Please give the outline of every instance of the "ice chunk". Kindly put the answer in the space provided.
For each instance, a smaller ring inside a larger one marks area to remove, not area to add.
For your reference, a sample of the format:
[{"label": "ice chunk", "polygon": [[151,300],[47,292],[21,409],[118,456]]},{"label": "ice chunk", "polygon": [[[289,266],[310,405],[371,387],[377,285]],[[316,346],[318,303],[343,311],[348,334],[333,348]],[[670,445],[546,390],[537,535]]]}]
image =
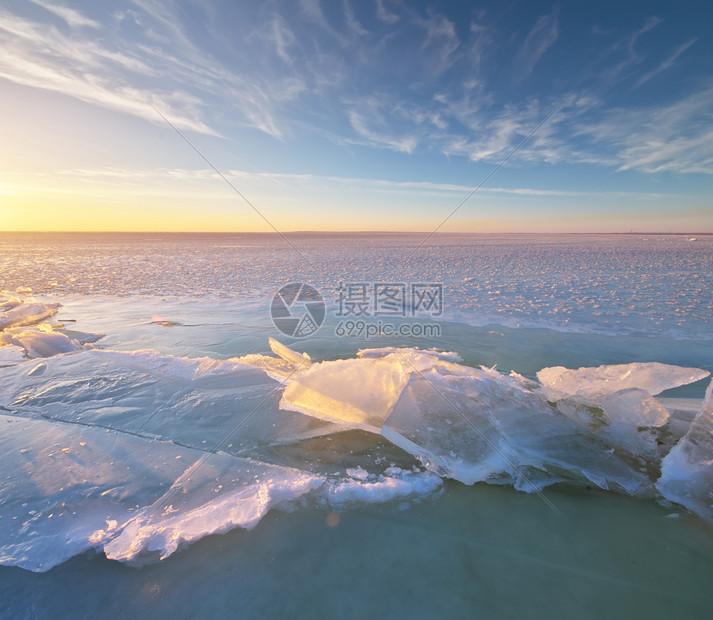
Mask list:
[{"label": "ice chunk", "polygon": [[434,473],[426,471],[409,471],[394,467],[375,477],[350,475],[350,479],[329,482],[322,490],[326,493],[329,504],[336,509],[351,503],[379,503],[414,498],[418,498],[431,495],[442,487],[442,479]]},{"label": "ice chunk", "polygon": [[60,327],[60,332],[48,323],[40,323],[57,313],[61,303],[52,303],[26,302],[4,291],[0,291],[0,350],[8,347],[19,348],[23,353],[22,360],[18,359],[17,352],[13,353],[6,351],[0,354],[0,366],[8,365],[4,360],[9,359],[11,363],[17,363],[27,358],[47,357],[80,349],[83,344],[96,341],[100,336],[93,334],[83,334],[79,332],[64,332]]},{"label": "ice chunk", "polygon": [[632,495],[646,495],[652,492],[651,482],[608,451],[608,446],[586,432],[547,403],[538,391],[533,391],[532,382],[516,374],[507,376],[492,369],[476,369],[451,362],[429,352],[401,349],[353,359],[323,362],[293,376],[284,390],[281,407],[377,433],[418,458],[432,470],[470,484],[479,481],[513,485],[523,490],[535,490],[562,480],[593,482],[605,488],[613,488]]},{"label": "ice chunk", "polygon": [[668,410],[645,391],[637,388],[631,388],[616,392],[606,397],[602,403],[602,410],[607,423],[600,429],[598,434],[609,444],[625,450],[633,455],[645,458],[656,463],[660,460],[659,447],[659,429],[667,423],[670,416]]},{"label": "ice chunk", "polygon": [[285,409],[297,411],[322,419],[377,433],[390,414],[411,373],[428,369],[439,361],[436,356],[413,350],[403,350],[381,357],[331,361],[315,364],[305,371],[296,373],[289,381],[283,394],[281,405]]},{"label": "ice chunk", "polygon": [[346,472],[349,477],[354,479],[363,481],[368,479],[369,473],[360,466],[353,468],[347,468]]},{"label": "ice chunk", "polygon": [[134,561],[147,552],[157,553],[162,560],[182,547],[206,535],[225,532],[236,527],[247,529],[254,527],[271,508],[291,501],[320,486],[325,481],[322,477],[298,470],[235,457],[222,453],[205,455],[188,469],[167,492],[150,506],[143,509],[125,525],[121,533],[103,547],[108,558],[124,561]]},{"label": "ice chunk", "polygon": [[520,490],[533,491],[561,481],[593,482],[603,488],[641,496],[652,493],[651,484],[646,477],[635,471],[613,454],[597,439],[582,432],[577,425],[549,405],[536,393],[524,386],[518,378],[503,375],[492,370],[454,369],[439,367],[412,377],[381,431],[385,437],[417,457],[429,468],[468,484],[482,481],[497,484],[511,484]]},{"label": "ice chunk", "polygon": [[21,300],[10,292],[0,290],[0,313],[3,313],[22,304]]},{"label": "ice chunk", "polygon": [[652,396],[665,390],[697,381],[709,376],[709,372],[696,368],[687,368],[655,362],[598,366],[573,370],[558,366],[545,368],[538,372],[537,377],[542,384],[547,400],[557,401],[570,396],[583,403],[597,405],[608,395],[621,390],[632,388],[642,389]]},{"label": "ice chunk", "polygon": [[17,304],[12,301],[5,300],[3,307],[8,308],[0,312],[0,330],[6,329],[13,326],[20,326],[33,324],[46,319],[56,314],[60,306],[60,303],[23,303]]},{"label": "ice chunk", "polygon": [[[397,353],[406,354],[407,352],[412,353],[416,350],[412,349],[406,349],[394,347],[384,347],[380,348],[363,349],[358,351],[357,357],[361,358],[374,357],[385,357],[390,354]],[[463,361],[459,353],[447,351],[438,351],[434,349],[420,351],[419,352],[445,361],[458,362]]]},{"label": "ice chunk", "polygon": [[301,369],[309,367],[311,365],[311,361],[309,357],[306,353],[300,354],[290,349],[270,336],[268,339],[271,350],[277,355],[296,368]]},{"label": "ice chunk", "polygon": [[292,350],[270,337],[268,338],[270,348],[275,354],[279,356],[279,359],[260,354],[249,354],[236,359],[239,363],[255,367],[260,368],[272,378],[277,381],[283,382],[292,377],[297,372],[308,368],[313,364],[306,353],[300,354]]},{"label": "ice chunk", "polygon": [[623,426],[655,428],[663,426],[667,421],[670,415],[667,409],[645,391],[637,388],[631,388],[618,391],[606,397],[602,402],[602,406],[604,413],[607,417],[611,426]]},{"label": "ice chunk", "polygon": [[557,409],[571,419],[619,451],[624,451],[633,456],[643,458],[653,466],[658,466],[662,453],[660,446],[663,433],[662,427],[667,424],[670,416],[669,411],[646,391],[636,388],[630,388],[615,392],[603,398],[599,406],[584,403],[573,397],[564,398],[556,403]]},{"label": "ice chunk", "polygon": [[29,358],[48,357],[67,352],[79,350],[82,346],[79,342],[60,332],[55,331],[49,324],[41,324],[36,326],[12,328],[0,332],[0,344],[13,345],[21,347]]},{"label": "ice chunk", "polygon": [[330,421],[378,433],[383,423],[389,415],[404,386],[408,376],[399,366],[383,359],[366,359],[362,360],[340,360],[318,364],[292,378],[285,388],[281,403],[281,407]]},{"label": "ice chunk", "polygon": [[[278,444],[333,431],[335,426],[308,417],[280,411],[278,407],[279,394],[275,390],[277,384],[260,371],[233,360],[193,359],[163,356],[153,351],[118,352],[97,350],[88,350],[69,355],[39,360],[3,369],[0,381],[0,406],[27,415],[38,415],[67,422],[101,426],[170,440],[201,449],[215,449],[238,426],[253,416],[233,442],[235,451],[251,448],[257,443]],[[260,415],[251,415],[259,409]]]},{"label": "ice chunk", "polygon": [[153,502],[202,453],[169,443],[154,441],[103,429],[57,423],[43,419],[29,419],[17,416],[0,415],[0,451],[2,455],[0,485],[0,564],[17,566],[34,571],[44,571],[102,542],[94,533],[108,528],[107,538],[119,532],[106,522],[122,524],[129,520],[135,507]]},{"label": "ice chunk", "polygon": [[693,421],[687,433],[663,460],[661,477],[655,485],[665,498],[681,504],[707,520],[713,522],[713,380],[708,387],[702,408]]}]

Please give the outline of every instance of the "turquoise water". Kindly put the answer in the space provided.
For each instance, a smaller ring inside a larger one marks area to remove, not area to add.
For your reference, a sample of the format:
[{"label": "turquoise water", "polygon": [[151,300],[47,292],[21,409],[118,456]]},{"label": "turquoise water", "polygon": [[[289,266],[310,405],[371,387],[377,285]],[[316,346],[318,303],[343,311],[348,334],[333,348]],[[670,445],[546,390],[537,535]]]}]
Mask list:
[{"label": "turquoise water", "polygon": [[135,569],[90,553],[73,559],[43,575],[12,568],[0,568],[4,617],[157,617],[226,617],[356,618],[373,613],[385,618],[560,617],[595,618],[708,618],[711,610],[710,583],[713,548],[710,531],[687,514],[675,519],[665,518],[669,512],[653,504],[596,492],[552,492],[549,496],[567,516],[560,520],[536,497],[492,486],[467,487],[449,482],[442,494],[406,511],[390,505],[368,506],[343,512],[336,527],[327,526],[327,511],[271,512],[253,531],[234,530],[225,535],[208,537],[161,563]]}]

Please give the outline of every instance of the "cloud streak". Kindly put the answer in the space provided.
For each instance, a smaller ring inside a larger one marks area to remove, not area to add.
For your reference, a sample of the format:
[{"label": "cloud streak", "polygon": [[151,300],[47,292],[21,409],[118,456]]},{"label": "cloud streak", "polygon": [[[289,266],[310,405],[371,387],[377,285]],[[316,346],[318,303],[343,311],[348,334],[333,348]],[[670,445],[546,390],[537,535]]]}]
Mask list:
[{"label": "cloud streak", "polygon": [[44,0],[29,0],[32,2],[65,21],[70,27],[81,27],[100,28],[100,23],[86,17],[81,13],[73,9],[55,3],[51,3]]},{"label": "cloud streak", "polygon": [[121,79],[120,70],[139,76],[150,77],[156,72],[139,58],[119,51],[109,50],[91,41],[76,38],[51,26],[42,26],[0,11],[0,39],[4,52],[0,59],[0,76],[15,83],[65,94],[83,101],[157,122],[157,116],[152,107],[162,107],[166,114],[178,127],[203,133],[216,133],[196,115],[200,101],[186,93],[162,91],[154,88],[134,86],[132,80]]},{"label": "cloud streak", "polygon": [[[3,51],[0,61],[0,77],[22,85],[61,93],[85,102],[141,118],[152,123],[163,123],[154,108],[158,109],[179,129],[212,135],[221,134],[208,119],[210,98],[228,100],[237,113],[236,120],[279,139],[285,134],[277,118],[276,108],[304,92],[304,83],[294,76],[272,79],[256,78],[235,72],[202,51],[185,31],[168,4],[153,0],[133,0],[137,9],[116,13],[108,23],[100,24],[73,10],[35,0],[37,4],[63,19],[69,29],[20,17],[0,8],[0,41]],[[289,48],[295,42],[288,28],[276,19],[272,43],[286,64],[290,64]],[[120,30],[127,16],[143,37],[137,40],[125,38]],[[75,30],[81,27],[90,32],[78,37]]]},{"label": "cloud streak", "polygon": [[680,55],[682,54],[695,43],[697,39],[695,38],[676,47],[671,55],[658,66],[641,77],[636,83],[636,87],[640,86],[662,72],[668,70],[673,66]]},{"label": "cloud streak", "polygon": [[524,76],[529,76],[533,71],[535,66],[546,52],[548,51],[555,42],[558,36],[558,21],[555,14],[547,16],[541,16],[530,31],[521,47],[518,59]]},{"label": "cloud streak", "polygon": [[[276,188],[295,191],[311,188],[318,193],[322,187],[338,191],[417,195],[428,196],[439,196],[446,200],[455,200],[469,194],[474,186],[426,181],[397,181],[375,178],[265,172],[253,172],[232,169],[224,171],[224,176],[241,188],[248,187],[254,191]],[[62,169],[50,174],[37,174],[36,179],[73,179],[86,183],[88,187],[108,185],[115,189],[124,187],[139,189],[151,187],[170,187],[171,195],[188,189],[203,194],[224,195],[232,199],[232,193],[225,190],[223,179],[211,169],[161,168],[150,169],[109,167],[105,168],[88,168]],[[532,197],[657,199],[691,198],[687,195],[663,192],[603,191],[578,191],[553,188],[503,187],[485,185],[478,193]],[[10,178],[10,183],[6,188],[17,188]]]},{"label": "cloud streak", "polygon": [[603,148],[620,171],[639,170],[653,174],[664,172],[713,174],[713,128],[710,119],[713,114],[713,84],[709,84],[698,92],[680,101],[666,105],[649,106],[645,109],[616,109],[606,112],[601,120],[595,123],[581,125],[576,133],[587,137],[595,144]]}]

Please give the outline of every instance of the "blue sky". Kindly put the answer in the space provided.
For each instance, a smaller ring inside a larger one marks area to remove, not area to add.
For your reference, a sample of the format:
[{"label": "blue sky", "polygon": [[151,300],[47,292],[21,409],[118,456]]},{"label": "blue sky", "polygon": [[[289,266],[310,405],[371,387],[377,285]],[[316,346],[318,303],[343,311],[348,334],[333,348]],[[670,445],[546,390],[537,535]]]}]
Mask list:
[{"label": "blue sky", "polygon": [[0,229],[172,230],[270,230],[266,225],[159,116],[159,111],[280,230],[432,230],[552,112],[551,118],[442,228],[453,231],[682,231],[713,232],[713,2],[429,2],[388,0],[198,1],[140,0],[117,2],[5,0],[0,4],[0,124],[6,147],[0,155]]}]

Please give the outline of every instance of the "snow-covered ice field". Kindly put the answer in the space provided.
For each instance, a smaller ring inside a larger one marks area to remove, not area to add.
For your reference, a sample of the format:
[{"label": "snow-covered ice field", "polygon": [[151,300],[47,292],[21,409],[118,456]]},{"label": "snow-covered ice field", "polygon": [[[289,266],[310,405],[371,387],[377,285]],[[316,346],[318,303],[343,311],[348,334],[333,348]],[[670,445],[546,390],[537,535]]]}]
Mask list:
[{"label": "snow-covered ice field", "polygon": [[[713,237],[641,235],[437,235],[413,254],[421,235],[301,234],[288,237],[303,256],[272,235],[3,234],[0,238],[0,570],[0,592],[6,617],[91,616],[361,617],[378,611],[383,617],[711,617],[710,582],[713,571],[713,418]],[[442,312],[404,313],[346,313],[339,287],[386,284],[442,286]],[[277,329],[270,315],[274,293],[290,282],[306,282],[320,290],[327,308],[323,325],[302,338],[291,338]],[[345,333],[345,321],[428,327],[428,336]]]}]

